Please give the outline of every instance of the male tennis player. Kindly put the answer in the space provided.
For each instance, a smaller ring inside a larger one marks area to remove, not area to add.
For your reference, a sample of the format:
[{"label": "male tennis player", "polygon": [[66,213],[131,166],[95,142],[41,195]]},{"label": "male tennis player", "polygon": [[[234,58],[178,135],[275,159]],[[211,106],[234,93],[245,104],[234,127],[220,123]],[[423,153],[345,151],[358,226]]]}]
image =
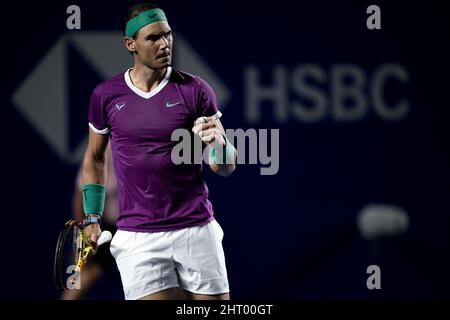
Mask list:
[{"label": "male tennis player", "polygon": [[[211,203],[208,199],[208,189],[202,177],[201,164],[187,164],[175,165],[171,159],[171,150],[179,142],[170,140],[173,130],[182,128],[191,130],[202,138],[211,155],[210,169],[223,176],[229,176],[235,169],[236,151],[224,134],[216,97],[211,87],[201,78],[172,68],[172,32],[164,12],[153,3],[131,7],[124,25],[124,44],[134,57],[134,67],[98,85],[92,93],[88,118],[89,122],[89,143],[84,157],[83,176],[83,192],[85,223],[90,224],[85,231],[94,243],[100,234],[99,223],[103,209],[105,191],[104,182],[105,149],[110,138],[113,162],[118,183],[120,212],[117,222],[118,230],[111,243],[111,251],[116,260],[120,272],[126,299],[229,299],[229,289],[222,242],[223,231],[215,219]],[[200,118],[207,122],[194,125],[195,120]],[[217,154],[225,155],[225,161],[218,160]]]}]

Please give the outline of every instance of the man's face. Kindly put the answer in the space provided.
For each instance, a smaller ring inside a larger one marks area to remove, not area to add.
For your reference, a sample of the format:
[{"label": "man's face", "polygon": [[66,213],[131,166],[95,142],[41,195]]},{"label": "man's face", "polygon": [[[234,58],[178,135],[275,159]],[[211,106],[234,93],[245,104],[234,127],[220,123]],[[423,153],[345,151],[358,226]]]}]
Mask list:
[{"label": "man's face", "polygon": [[152,69],[159,70],[170,66],[172,61],[172,46],[173,42],[171,29],[169,25],[166,21],[157,21],[144,27],[139,30],[135,41],[135,45],[137,57],[143,64]]}]

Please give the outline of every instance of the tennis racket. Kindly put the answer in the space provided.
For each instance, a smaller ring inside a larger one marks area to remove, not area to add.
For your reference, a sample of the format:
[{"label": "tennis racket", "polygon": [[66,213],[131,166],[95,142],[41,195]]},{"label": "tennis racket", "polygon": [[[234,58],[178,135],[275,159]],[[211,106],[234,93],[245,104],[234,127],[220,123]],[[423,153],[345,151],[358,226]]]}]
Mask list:
[{"label": "tennis racket", "polygon": [[[75,220],[69,220],[64,225],[59,234],[55,252],[54,267],[54,277],[57,288],[61,290],[80,289],[80,275],[82,270],[90,257],[93,253],[93,247],[91,242],[84,233],[83,230],[84,226]],[[103,231],[97,242],[97,247],[102,244],[111,240],[112,236],[109,231]]]}]

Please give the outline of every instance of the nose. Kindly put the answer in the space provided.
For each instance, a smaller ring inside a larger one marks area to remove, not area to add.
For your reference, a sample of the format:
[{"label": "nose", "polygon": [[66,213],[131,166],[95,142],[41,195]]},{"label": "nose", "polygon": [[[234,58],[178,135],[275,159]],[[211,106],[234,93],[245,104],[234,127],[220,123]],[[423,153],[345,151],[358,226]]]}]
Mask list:
[{"label": "nose", "polygon": [[170,48],[169,47],[169,39],[164,36],[161,37],[162,41],[162,49]]}]

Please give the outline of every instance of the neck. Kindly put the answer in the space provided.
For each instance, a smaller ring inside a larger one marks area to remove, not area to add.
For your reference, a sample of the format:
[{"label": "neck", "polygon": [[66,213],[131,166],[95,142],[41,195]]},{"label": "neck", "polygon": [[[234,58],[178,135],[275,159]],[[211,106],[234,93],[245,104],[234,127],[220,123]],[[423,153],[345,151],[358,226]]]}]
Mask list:
[{"label": "neck", "polygon": [[134,86],[145,92],[149,92],[158,86],[161,82],[166,74],[167,68],[156,70],[147,67],[143,65],[135,64],[132,70],[130,70],[130,77],[132,81]]}]

